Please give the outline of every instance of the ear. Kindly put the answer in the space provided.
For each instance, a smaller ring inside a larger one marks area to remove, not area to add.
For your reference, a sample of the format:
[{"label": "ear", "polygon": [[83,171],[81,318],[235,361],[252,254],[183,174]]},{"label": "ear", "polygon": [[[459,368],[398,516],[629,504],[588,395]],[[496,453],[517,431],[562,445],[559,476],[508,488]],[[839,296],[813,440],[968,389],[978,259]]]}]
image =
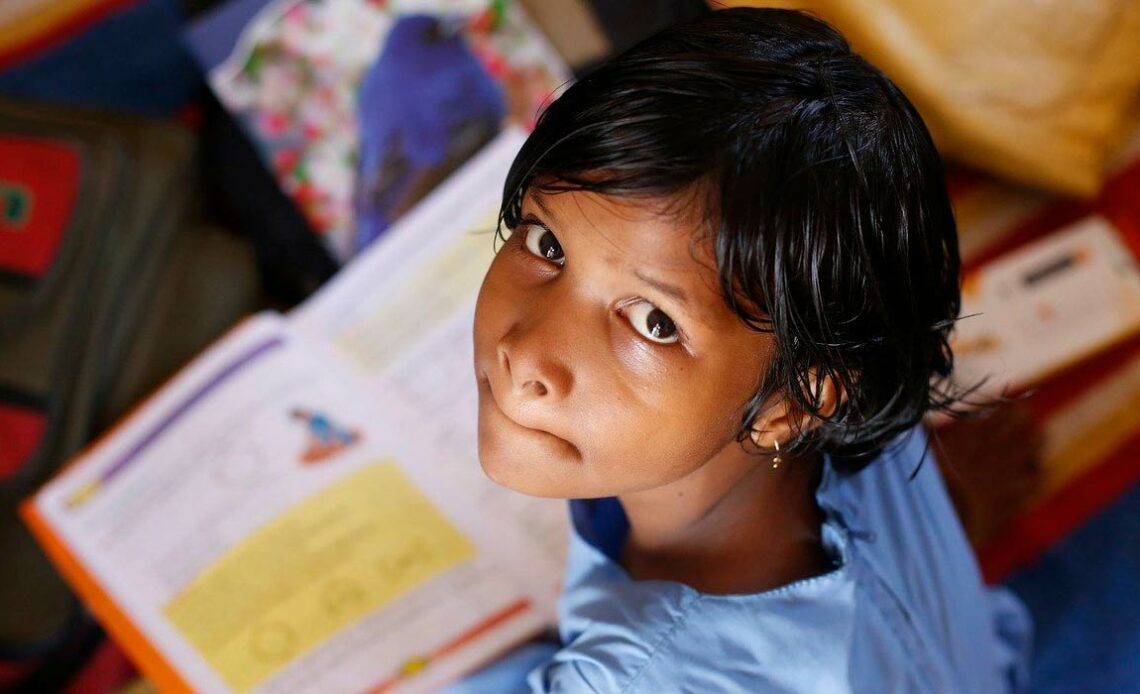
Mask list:
[{"label": "ear", "polygon": [[[750,436],[754,444],[762,450],[775,450],[777,441],[783,446],[803,433],[810,431],[822,422],[819,418],[801,410],[781,391],[770,396],[752,423]],[[809,370],[807,386],[809,395],[818,391],[819,411],[822,415],[829,416],[834,413],[846,395],[831,376],[821,378],[817,369],[813,368]]]}]

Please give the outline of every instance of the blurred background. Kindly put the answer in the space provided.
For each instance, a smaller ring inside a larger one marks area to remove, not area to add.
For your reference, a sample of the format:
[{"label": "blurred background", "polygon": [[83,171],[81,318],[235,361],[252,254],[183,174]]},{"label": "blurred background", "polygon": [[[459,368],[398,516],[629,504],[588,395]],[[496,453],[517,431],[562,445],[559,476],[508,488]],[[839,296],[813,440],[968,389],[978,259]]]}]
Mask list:
[{"label": "blurred background", "polygon": [[[551,92],[664,26],[714,10],[699,0],[1,0],[0,5],[0,690],[108,692],[147,686],[59,579],[15,516],[16,505],[143,397],[243,316],[265,308],[287,310],[310,295],[508,124],[528,127]],[[1140,691],[1140,311],[1135,300],[1140,231],[1140,1],[807,0],[800,2],[716,2],[804,8],[837,25],[857,49],[899,84],[922,112],[947,160],[965,264],[967,305],[1002,319],[955,348],[980,364],[996,352],[1028,366],[1012,385],[1025,396],[1016,409],[947,436],[945,472],[988,581],[1008,584],[1026,600],[1037,622],[1034,691]],[[1029,249],[1045,256],[1054,248],[1069,253],[1021,287],[986,279],[1011,273],[999,263]],[[1095,263],[1072,249],[1073,233],[1095,223],[1106,234]]]}]

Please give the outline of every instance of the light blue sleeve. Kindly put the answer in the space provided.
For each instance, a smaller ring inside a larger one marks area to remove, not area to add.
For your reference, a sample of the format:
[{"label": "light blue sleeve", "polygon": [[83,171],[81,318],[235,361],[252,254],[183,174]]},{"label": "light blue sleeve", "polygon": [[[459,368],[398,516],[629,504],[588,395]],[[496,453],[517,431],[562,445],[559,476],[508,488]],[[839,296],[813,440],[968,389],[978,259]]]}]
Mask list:
[{"label": "light blue sleeve", "polygon": [[[668,691],[846,692],[853,588],[845,572],[839,570],[762,594],[730,596],[705,595],[674,583],[634,582],[606,586],[607,590],[583,587],[581,599],[568,606],[569,639],[563,649],[529,675],[530,692],[653,694]],[[603,602],[606,592],[613,600]]]},{"label": "light blue sleeve", "polygon": [[[669,650],[675,635],[685,631],[698,594],[679,585],[654,582],[632,582],[627,579],[618,581],[603,580],[581,583],[564,595],[560,603],[560,628],[565,646],[532,672],[528,680],[531,692],[625,692],[642,691],[639,682],[644,676],[658,670],[657,659]],[[571,549],[571,569],[583,568],[582,546]]]},{"label": "light blue sleeve", "polygon": [[577,662],[552,662],[533,671],[528,679],[529,691],[533,694],[605,694],[622,691],[617,688],[617,681],[610,672],[591,666],[585,666]]},{"label": "light blue sleeve", "polygon": [[599,663],[580,658],[576,651],[570,658],[558,657],[559,645],[549,642],[528,644],[510,653],[486,667],[443,689],[441,694],[506,694],[602,692],[608,694],[620,691],[619,683],[624,677]]}]

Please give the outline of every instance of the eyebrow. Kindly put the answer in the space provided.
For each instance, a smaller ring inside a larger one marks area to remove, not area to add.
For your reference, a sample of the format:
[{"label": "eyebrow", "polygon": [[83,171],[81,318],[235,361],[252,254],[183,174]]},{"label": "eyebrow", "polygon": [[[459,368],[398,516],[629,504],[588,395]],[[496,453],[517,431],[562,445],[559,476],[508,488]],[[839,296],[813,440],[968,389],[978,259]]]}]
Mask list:
[{"label": "eyebrow", "polygon": [[644,274],[638,270],[634,269],[632,273],[642,281],[661,292],[673,298],[687,308],[689,307],[688,297],[684,290],[676,286],[653,278]]},{"label": "eyebrow", "polygon": [[550,207],[548,207],[544,200],[544,195],[538,191],[530,191],[530,197],[544,215],[549,218],[557,224],[558,220],[557,216]]}]

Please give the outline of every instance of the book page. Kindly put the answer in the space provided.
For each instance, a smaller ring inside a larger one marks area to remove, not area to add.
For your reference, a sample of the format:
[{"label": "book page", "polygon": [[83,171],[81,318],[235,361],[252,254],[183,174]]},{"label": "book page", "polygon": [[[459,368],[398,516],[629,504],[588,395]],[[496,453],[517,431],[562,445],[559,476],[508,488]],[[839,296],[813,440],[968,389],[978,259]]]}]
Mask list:
[{"label": "book page", "polygon": [[191,688],[198,691],[322,692],[400,689],[423,691],[467,671],[541,628],[549,620],[520,581],[493,557],[503,549],[493,520],[473,512],[455,492],[440,493],[436,462],[450,454],[403,431],[404,422],[389,419],[384,412],[405,409],[392,394],[379,409],[354,372],[271,313],[249,320],[188,367],[115,432],[49,484],[33,502],[44,522],[70,549],[98,585]]}]

